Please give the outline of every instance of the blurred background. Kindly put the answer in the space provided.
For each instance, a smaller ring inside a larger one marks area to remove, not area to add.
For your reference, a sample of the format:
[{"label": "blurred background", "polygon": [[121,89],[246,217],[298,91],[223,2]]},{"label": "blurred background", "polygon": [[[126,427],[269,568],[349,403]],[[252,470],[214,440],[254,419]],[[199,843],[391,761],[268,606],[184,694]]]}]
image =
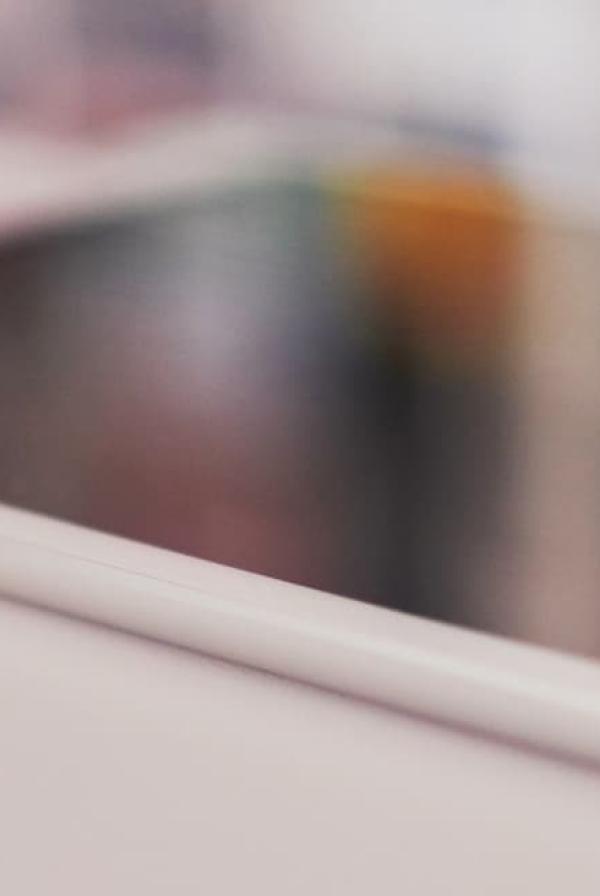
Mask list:
[{"label": "blurred background", "polygon": [[600,654],[600,496],[598,489],[600,334],[600,56],[596,49],[600,9],[593,0],[441,3],[406,0],[308,0],[294,4],[263,0],[7,0],[0,16],[0,499],[198,556],[399,609],[591,655]]}]

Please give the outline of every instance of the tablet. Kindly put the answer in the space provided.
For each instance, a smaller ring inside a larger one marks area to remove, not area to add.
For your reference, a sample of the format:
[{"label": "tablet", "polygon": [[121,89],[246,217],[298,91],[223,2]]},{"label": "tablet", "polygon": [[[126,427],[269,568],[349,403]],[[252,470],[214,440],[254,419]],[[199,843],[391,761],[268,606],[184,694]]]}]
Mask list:
[{"label": "tablet", "polygon": [[590,374],[594,363],[592,290],[596,271],[595,235],[520,221],[503,189],[488,183],[381,172],[343,180],[296,178],[228,188],[203,197],[50,227],[5,243],[0,253],[3,427],[0,448],[0,753],[4,855],[0,880],[7,892],[120,893],[397,893],[400,887],[424,894],[597,893],[600,677],[596,663],[481,633],[467,627],[594,653],[593,563],[586,552],[593,530]]}]

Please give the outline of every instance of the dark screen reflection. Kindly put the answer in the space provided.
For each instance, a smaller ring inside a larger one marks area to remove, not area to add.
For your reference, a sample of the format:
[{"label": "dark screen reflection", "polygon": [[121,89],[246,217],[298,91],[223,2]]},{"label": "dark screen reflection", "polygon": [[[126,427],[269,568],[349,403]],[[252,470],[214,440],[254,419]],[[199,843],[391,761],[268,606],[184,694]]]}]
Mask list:
[{"label": "dark screen reflection", "polygon": [[248,188],[179,208],[139,214],[23,242],[5,249],[0,262],[0,394],[3,420],[0,444],[0,498],[5,501],[223,563],[425,615],[483,627],[490,625],[489,600],[493,593],[495,619],[502,619],[503,570],[510,561],[515,432],[514,388],[507,367],[513,297],[511,227],[483,207],[443,215],[433,201],[404,212],[304,184]]}]

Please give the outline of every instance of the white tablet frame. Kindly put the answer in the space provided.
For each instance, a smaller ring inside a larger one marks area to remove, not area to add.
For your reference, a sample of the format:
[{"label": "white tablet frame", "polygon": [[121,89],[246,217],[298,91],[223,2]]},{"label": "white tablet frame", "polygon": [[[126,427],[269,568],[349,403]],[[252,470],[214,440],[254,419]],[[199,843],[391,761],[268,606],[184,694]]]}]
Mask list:
[{"label": "white tablet frame", "polygon": [[387,610],[221,566],[5,506],[0,506],[0,594],[3,598],[53,610],[319,687],[324,688],[437,721],[580,761],[600,763],[600,669],[595,663]]}]

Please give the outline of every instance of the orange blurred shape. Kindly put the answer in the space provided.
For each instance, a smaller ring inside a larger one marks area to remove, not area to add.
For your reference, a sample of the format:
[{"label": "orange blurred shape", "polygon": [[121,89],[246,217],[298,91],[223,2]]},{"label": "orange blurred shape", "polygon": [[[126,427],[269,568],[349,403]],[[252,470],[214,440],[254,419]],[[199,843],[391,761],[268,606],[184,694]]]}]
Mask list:
[{"label": "orange blurred shape", "polygon": [[432,363],[456,365],[489,363],[506,343],[515,302],[519,238],[522,216],[517,196],[493,174],[474,169],[423,170],[394,168],[373,170],[337,180],[334,188],[345,226],[349,228],[352,250],[357,252],[375,293],[378,317],[390,336],[405,345],[407,340]]}]

